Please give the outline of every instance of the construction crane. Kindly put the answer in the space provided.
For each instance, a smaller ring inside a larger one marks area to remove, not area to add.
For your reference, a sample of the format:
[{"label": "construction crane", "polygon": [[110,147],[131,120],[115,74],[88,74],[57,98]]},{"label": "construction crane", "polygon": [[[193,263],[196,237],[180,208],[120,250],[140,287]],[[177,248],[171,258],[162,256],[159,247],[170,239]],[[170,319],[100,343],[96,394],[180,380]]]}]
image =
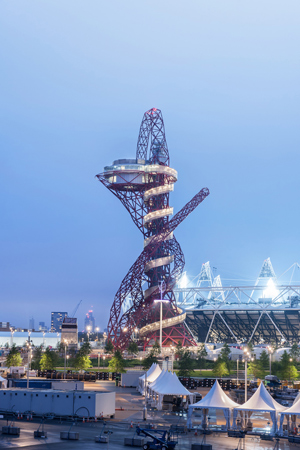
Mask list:
[{"label": "construction crane", "polygon": [[73,319],[79,307],[82,302],[82,300],[80,300],[74,310],[71,316]]}]

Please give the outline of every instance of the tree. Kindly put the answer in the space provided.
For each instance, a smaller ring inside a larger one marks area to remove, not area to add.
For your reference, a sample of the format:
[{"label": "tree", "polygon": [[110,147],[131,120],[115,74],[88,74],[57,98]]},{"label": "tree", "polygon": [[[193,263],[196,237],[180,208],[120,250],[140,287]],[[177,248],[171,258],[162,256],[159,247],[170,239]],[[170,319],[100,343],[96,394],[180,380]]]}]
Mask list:
[{"label": "tree", "polygon": [[81,353],[79,352],[78,352],[74,360],[74,367],[78,370],[86,370],[92,367],[91,361],[88,355],[79,354]]},{"label": "tree", "polygon": [[207,352],[204,344],[201,344],[199,347],[198,352],[197,350],[197,355],[198,359],[202,358],[205,359],[205,357],[206,357],[208,353]]},{"label": "tree", "polygon": [[84,342],[81,347],[79,351],[79,352],[81,356],[88,356],[90,354],[91,350],[91,346],[89,342]]},{"label": "tree", "polygon": [[190,351],[188,350],[182,350],[181,355],[181,357],[178,364],[179,364],[179,370],[178,375],[181,376],[187,377],[190,376],[193,371],[194,363],[190,355]]},{"label": "tree", "polygon": [[106,346],[105,344],[105,349],[106,353],[108,353],[112,354],[114,351],[114,347],[111,341],[107,341]]},{"label": "tree", "polygon": [[298,378],[298,372],[296,368],[293,364],[290,363],[282,369],[282,378],[285,379],[290,380],[294,380]]},{"label": "tree", "polygon": [[230,348],[227,343],[225,343],[222,348],[220,354],[220,358],[224,361],[230,360],[229,359],[231,352]]},{"label": "tree", "polygon": [[221,361],[223,361],[226,365],[228,371],[228,375],[230,373],[231,369],[231,362],[230,357],[231,351],[227,343],[225,343],[221,350],[220,355],[219,357]]},{"label": "tree", "polygon": [[153,346],[152,345],[152,350],[155,355],[157,356],[161,353],[161,349],[158,341],[156,340]]},{"label": "tree", "polygon": [[207,352],[204,344],[201,344],[197,352],[197,355],[198,365],[200,369],[204,369],[206,365],[206,360]]},{"label": "tree", "polygon": [[54,352],[53,352],[47,347],[45,351],[40,360],[40,366],[41,370],[51,370],[55,368],[55,357]]},{"label": "tree", "polygon": [[43,351],[43,347],[41,344],[39,347],[35,347],[33,354],[33,356],[31,364],[32,369],[37,370],[40,368],[40,362],[42,357]]},{"label": "tree", "polygon": [[227,365],[224,361],[219,358],[218,359],[216,362],[212,372],[217,377],[221,377],[229,375],[229,371],[228,370]]},{"label": "tree", "polygon": [[264,378],[264,370],[262,367],[260,360],[254,360],[254,361],[248,364],[248,372],[254,376],[256,378],[260,378],[260,379]]},{"label": "tree", "polygon": [[280,359],[280,363],[281,371],[283,371],[287,366],[291,364],[290,357],[286,350],[285,350],[282,355]]},{"label": "tree", "polygon": [[152,349],[147,356],[143,359],[142,363],[143,367],[144,370],[148,370],[152,365],[153,364],[158,363],[158,361],[157,357]]},{"label": "tree", "polygon": [[291,348],[290,351],[290,355],[293,360],[297,361],[300,356],[300,349],[297,343],[294,343]]},{"label": "tree", "polygon": [[254,348],[252,343],[250,341],[247,345],[248,349],[250,353],[254,351]]},{"label": "tree", "polygon": [[22,358],[20,353],[16,347],[16,346],[17,345],[13,344],[9,353],[6,360],[6,366],[9,367],[17,367],[22,365]]},{"label": "tree", "polygon": [[175,348],[175,355],[179,358],[181,358],[184,351],[183,347],[182,346],[182,342],[180,341],[179,340]]},{"label": "tree", "polygon": [[79,370],[86,370],[92,367],[92,364],[90,359],[89,356],[91,350],[91,346],[89,342],[84,342],[74,359],[74,367]]},{"label": "tree", "polygon": [[269,364],[269,357],[266,351],[264,349],[261,354],[259,359],[261,366],[262,369],[265,370],[268,368]]},{"label": "tree", "polygon": [[128,346],[128,350],[127,348],[128,354],[133,355],[137,355],[139,352],[138,346],[136,342],[132,341],[131,341]]},{"label": "tree", "polygon": [[57,343],[56,348],[59,353],[64,353],[65,349],[65,343],[61,341]]},{"label": "tree", "polygon": [[116,350],[114,354],[114,355],[109,362],[109,369],[113,372],[122,373],[126,373],[125,367],[125,363],[126,363],[123,357],[122,358],[122,353],[118,350]]}]

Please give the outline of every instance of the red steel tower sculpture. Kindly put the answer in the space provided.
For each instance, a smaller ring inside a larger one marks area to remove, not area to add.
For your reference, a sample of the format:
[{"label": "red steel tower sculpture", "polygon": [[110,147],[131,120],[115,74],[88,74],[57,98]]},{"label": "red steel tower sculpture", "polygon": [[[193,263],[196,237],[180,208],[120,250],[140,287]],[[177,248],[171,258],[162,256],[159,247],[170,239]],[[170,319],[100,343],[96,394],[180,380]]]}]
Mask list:
[{"label": "red steel tower sculpture", "polygon": [[117,197],[129,212],[133,221],[144,236],[144,249],[123,280],[116,294],[110,312],[108,327],[108,338],[117,349],[124,350],[134,334],[138,332],[140,340],[144,342],[144,348],[158,338],[160,325],[159,318],[159,307],[154,301],[157,297],[161,286],[163,286],[165,301],[163,307],[163,347],[179,341],[184,345],[191,345],[195,344],[184,322],[185,312],[177,307],[173,290],[182,273],[185,262],[183,252],[173,233],[176,227],[209,195],[209,190],[205,187],[170,220],[173,210],[169,203],[169,196],[177,179],[177,172],[169,166],[170,162],[161,110],[153,108],[144,114],[137,144],[136,159],[125,159],[114,161],[112,165],[104,168],[104,172],[97,175],[98,180]]}]

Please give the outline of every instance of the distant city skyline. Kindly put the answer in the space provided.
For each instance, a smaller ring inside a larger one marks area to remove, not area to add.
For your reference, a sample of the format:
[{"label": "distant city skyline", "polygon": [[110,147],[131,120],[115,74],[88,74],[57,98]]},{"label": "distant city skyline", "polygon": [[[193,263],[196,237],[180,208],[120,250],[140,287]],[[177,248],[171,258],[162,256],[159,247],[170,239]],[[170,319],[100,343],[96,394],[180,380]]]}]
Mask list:
[{"label": "distant city skyline", "polygon": [[[25,318],[21,321],[17,323],[11,322],[10,326],[17,328],[39,331],[43,331],[47,330],[51,331],[51,325],[53,321],[53,314],[58,314],[63,315],[59,318],[64,319],[62,318],[70,314],[66,311],[62,312],[53,312],[49,313],[50,320],[40,321],[38,316],[34,317],[35,316],[30,315],[28,321],[28,325],[26,325],[26,320]],[[91,324],[91,331],[94,332],[96,327],[100,329],[99,331],[103,331],[105,327],[101,328],[93,314],[93,309],[89,309],[85,315],[83,310],[81,309],[75,316],[77,320],[80,324],[79,330],[86,331],[86,326]],[[54,329],[53,332],[59,331]],[[54,320],[58,319],[55,316]],[[6,321],[2,323],[7,323]]]}]

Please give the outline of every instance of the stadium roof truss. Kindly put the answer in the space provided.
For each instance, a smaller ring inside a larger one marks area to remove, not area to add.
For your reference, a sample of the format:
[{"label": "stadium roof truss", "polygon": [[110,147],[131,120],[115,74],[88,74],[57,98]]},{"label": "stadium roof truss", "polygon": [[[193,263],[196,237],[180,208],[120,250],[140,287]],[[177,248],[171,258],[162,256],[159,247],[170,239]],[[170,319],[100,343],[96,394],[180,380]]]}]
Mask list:
[{"label": "stadium roof truss", "polygon": [[279,285],[275,284],[260,286],[238,286],[222,287],[220,282],[216,285],[201,287],[178,288],[173,291],[180,300],[179,306],[185,310],[187,324],[197,340],[201,342],[251,342],[256,344],[264,342],[272,342],[276,344],[300,342],[300,285]]}]

